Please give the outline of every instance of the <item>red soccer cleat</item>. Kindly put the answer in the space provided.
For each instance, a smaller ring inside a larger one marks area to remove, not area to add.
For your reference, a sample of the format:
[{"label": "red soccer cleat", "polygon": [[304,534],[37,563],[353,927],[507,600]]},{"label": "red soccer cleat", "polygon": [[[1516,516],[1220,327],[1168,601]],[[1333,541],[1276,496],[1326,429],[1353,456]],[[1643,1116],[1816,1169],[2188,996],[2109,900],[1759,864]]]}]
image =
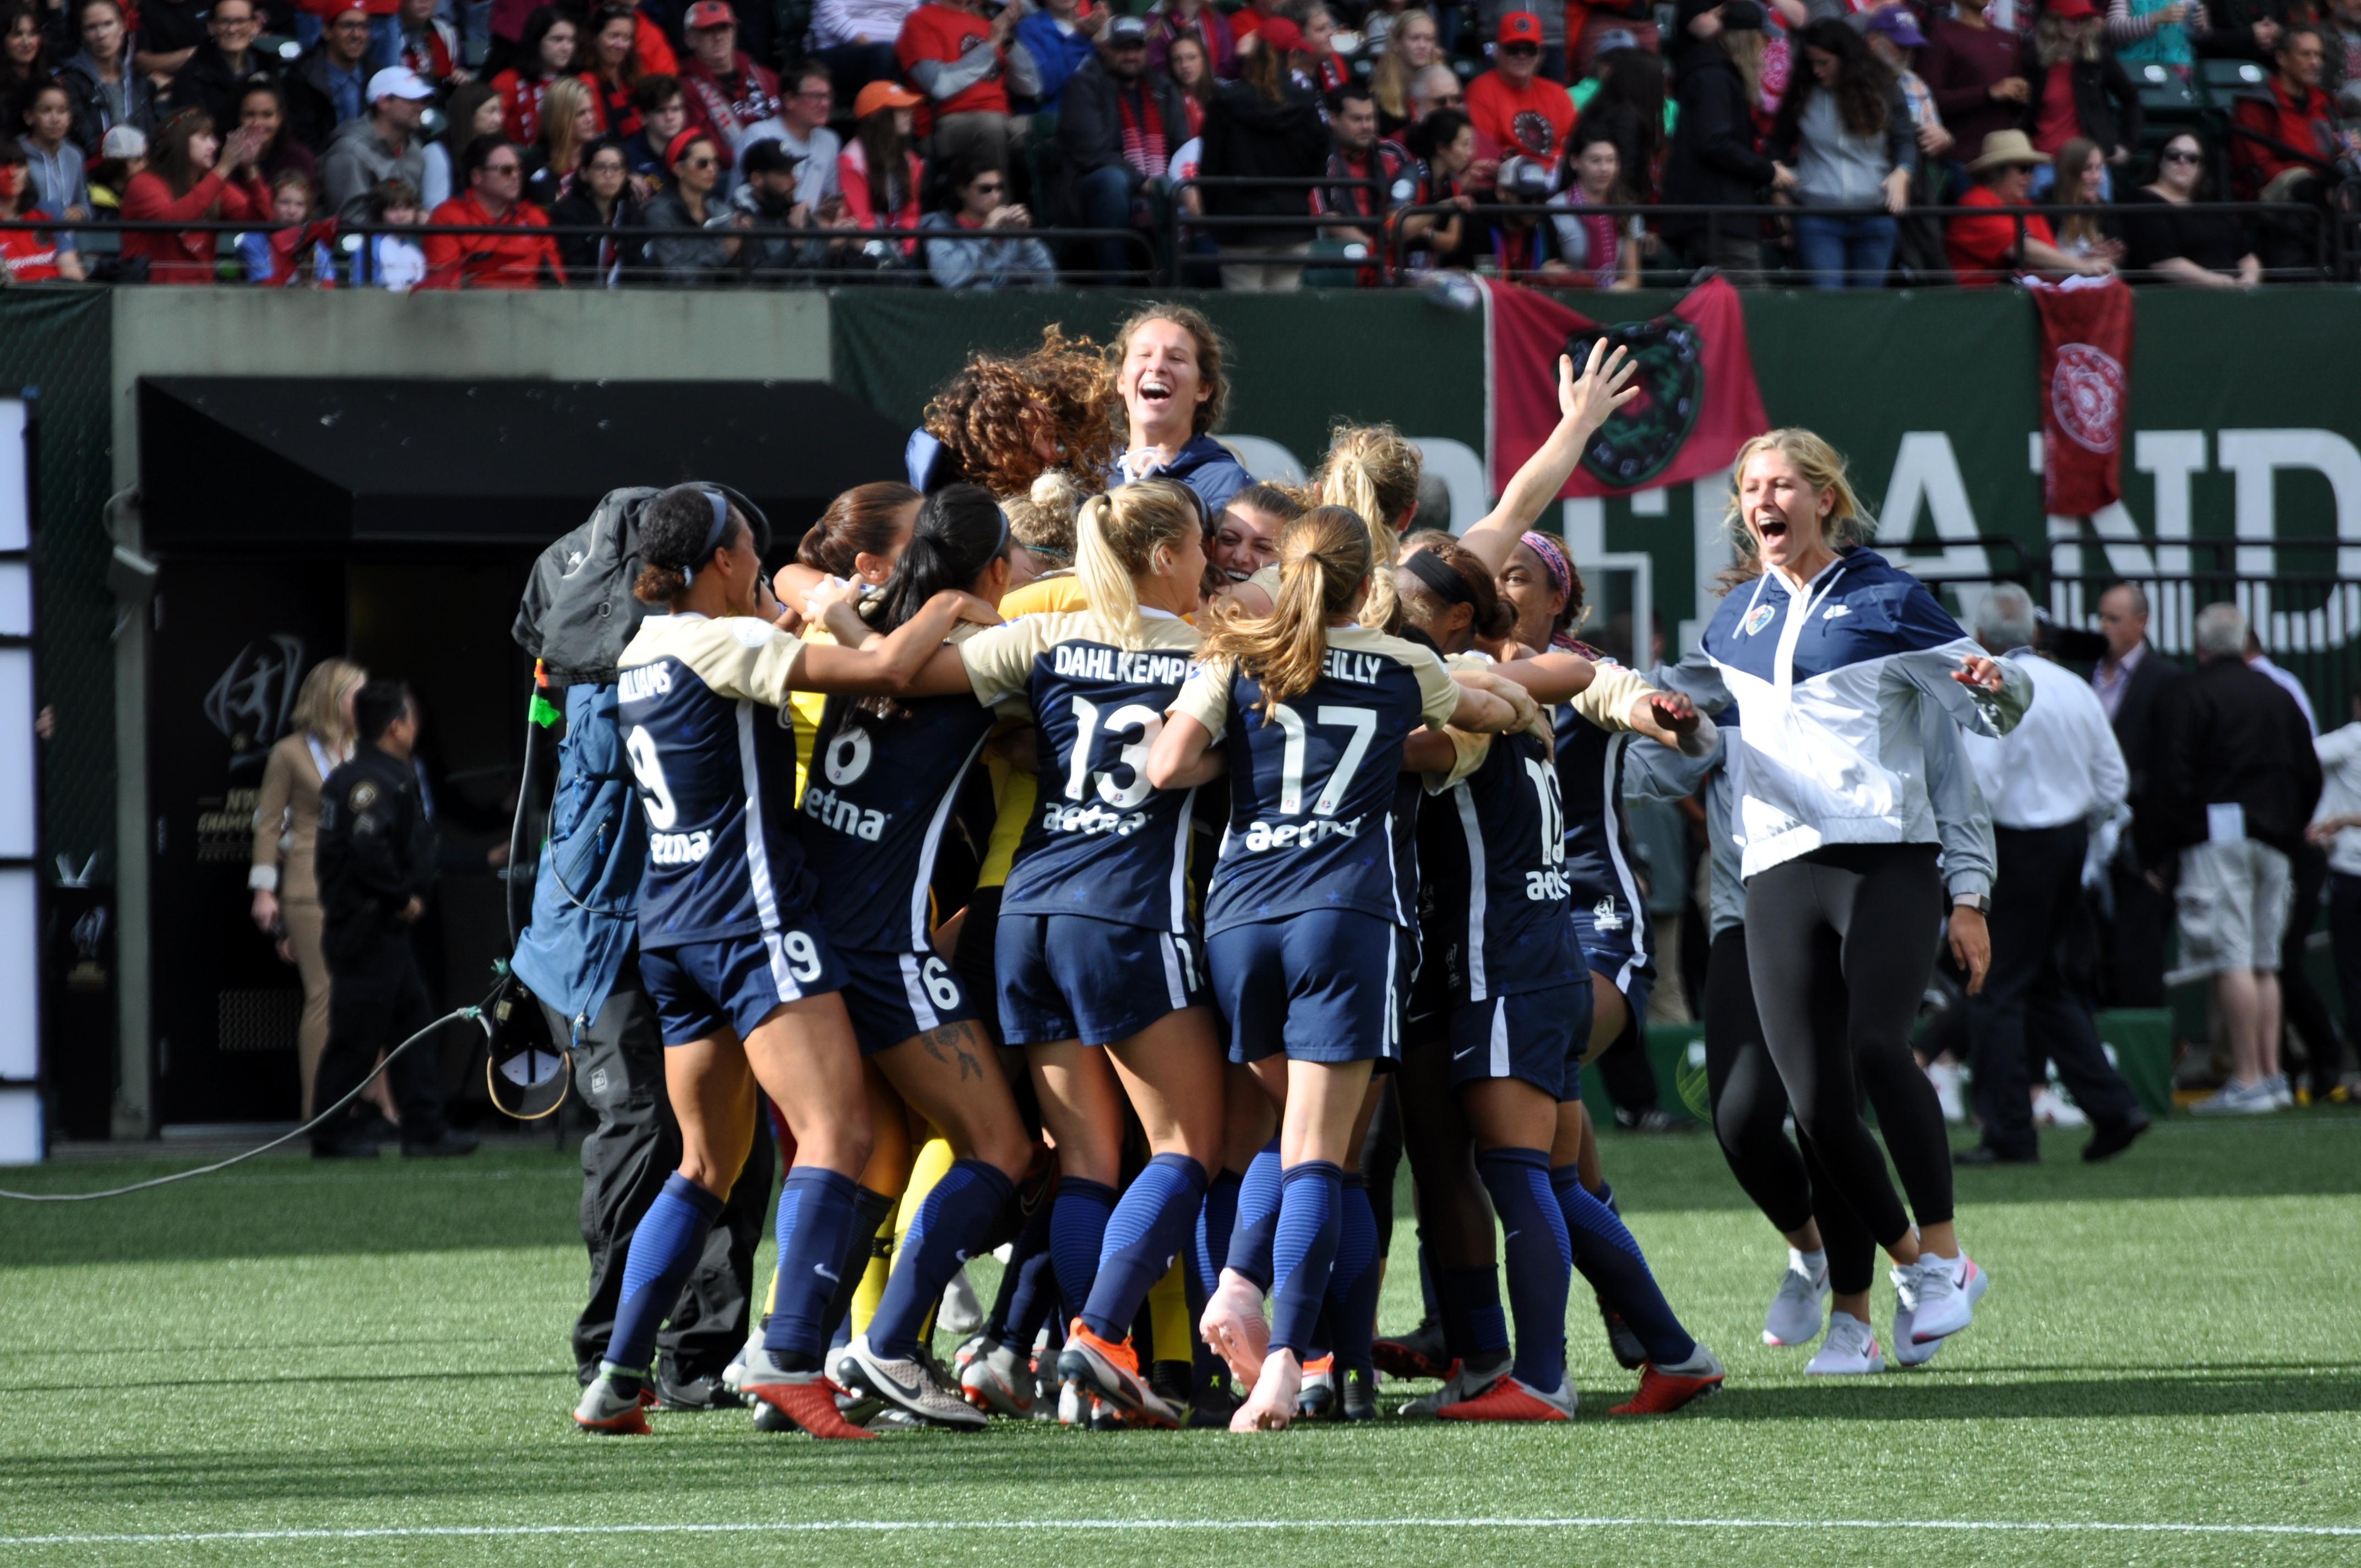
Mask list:
[{"label": "red soccer cleat", "polygon": [[1652,1363],[1645,1366],[1638,1391],[1631,1401],[1610,1408],[1610,1415],[1666,1415],[1717,1391],[1724,1381],[1726,1371],[1711,1353],[1700,1345],[1689,1362],[1675,1369],[1659,1368]]},{"label": "red soccer cleat", "polygon": [[1476,1398],[1443,1407],[1436,1413],[1441,1420],[1466,1421],[1569,1421],[1575,1418],[1579,1398],[1569,1378],[1555,1394],[1543,1394],[1513,1377],[1501,1377]]},{"label": "red soccer cleat", "polygon": [[741,1392],[774,1409],[816,1439],[844,1440],[873,1440],[875,1435],[846,1421],[838,1409],[836,1387],[818,1372],[784,1374],[771,1373],[758,1379],[750,1372]]}]

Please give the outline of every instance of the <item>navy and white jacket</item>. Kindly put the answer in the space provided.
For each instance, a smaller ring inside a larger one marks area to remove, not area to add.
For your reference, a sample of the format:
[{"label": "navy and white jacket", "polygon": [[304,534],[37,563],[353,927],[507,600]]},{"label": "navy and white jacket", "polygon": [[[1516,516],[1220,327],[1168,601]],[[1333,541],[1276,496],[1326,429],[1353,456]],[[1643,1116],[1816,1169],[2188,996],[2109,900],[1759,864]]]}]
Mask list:
[{"label": "navy and white jacket", "polygon": [[1733,829],[1745,878],[1830,844],[1938,843],[1941,818],[1929,789],[1929,727],[1940,718],[1977,733],[1997,736],[2013,729],[2033,697],[2024,671],[2002,660],[2003,686],[1993,693],[1972,690],[1951,678],[1964,658],[1983,653],[1921,583],[1864,547],[1842,554],[1799,590],[1773,571],[1725,598],[1701,639],[1702,660],[1684,660],[1678,685],[1709,712],[1736,701],[1745,718],[1729,758],[1735,808]]}]

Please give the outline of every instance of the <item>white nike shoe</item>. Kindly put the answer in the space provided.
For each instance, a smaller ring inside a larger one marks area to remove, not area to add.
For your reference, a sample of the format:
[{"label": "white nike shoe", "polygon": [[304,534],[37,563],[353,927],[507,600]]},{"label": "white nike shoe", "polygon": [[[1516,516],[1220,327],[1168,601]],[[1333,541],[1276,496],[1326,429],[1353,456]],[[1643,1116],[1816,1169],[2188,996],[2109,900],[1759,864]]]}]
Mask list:
[{"label": "white nike shoe", "polygon": [[1808,1376],[1857,1376],[1882,1373],[1886,1365],[1872,1326],[1847,1312],[1836,1311],[1829,1314],[1825,1343],[1804,1369]]},{"label": "white nike shoe", "polygon": [[994,1343],[968,1362],[961,1375],[961,1390],[971,1403],[986,1411],[1020,1420],[1031,1419],[1035,1415],[1039,1388],[1028,1356],[1013,1346]]},{"label": "white nike shoe", "polygon": [[2214,1093],[2191,1102],[2188,1108],[2192,1113],[2202,1115],[2243,1114],[2268,1114],[2279,1109],[2277,1098],[2267,1081],[2259,1079],[2249,1084],[2242,1084],[2235,1080],[2226,1083]]},{"label": "white nike shoe", "polygon": [[1439,1389],[1409,1401],[1398,1409],[1397,1415],[1408,1419],[1435,1419],[1444,1408],[1477,1398],[1489,1390],[1500,1378],[1509,1376],[1513,1366],[1513,1356],[1504,1350],[1495,1360],[1473,1368],[1455,1361]]},{"label": "white nike shoe", "polygon": [[1901,1305],[1911,1312],[1910,1329],[1913,1344],[1938,1341],[1966,1329],[1972,1321],[1974,1304],[1988,1285],[1980,1267],[1963,1253],[1958,1258],[1946,1258],[1927,1251],[1916,1265],[1895,1267],[1891,1275]]},{"label": "white nike shoe", "polygon": [[1825,1259],[1816,1274],[1807,1267],[1802,1251],[1790,1247],[1788,1266],[1766,1315],[1762,1337],[1764,1344],[1776,1347],[1797,1347],[1810,1343],[1821,1333],[1826,1306],[1831,1292]]},{"label": "white nike shoe", "polygon": [[[1911,1309],[1897,1299],[1893,1320],[1893,1360],[1900,1366],[1921,1365],[1932,1360],[1946,1342],[1941,1339],[1921,1342],[1916,1339],[1914,1315]],[[1982,1298],[1989,1285],[1989,1275],[1979,1266],[1969,1276],[1964,1289],[1971,1309]]]},{"label": "white nike shoe", "polygon": [[838,1381],[850,1390],[877,1398],[928,1423],[965,1430],[980,1430],[987,1424],[986,1413],[972,1406],[955,1391],[945,1388],[931,1366],[920,1358],[888,1359],[873,1352],[865,1334],[853,1337],[835,1362]]},{"label": "white nike shoe", "polygon": [[2276,1109],[2292,1109],[2295,1104],[2295,1099],[2287,1075],[2283,1071],[2269,1075],[2264,1081],[2271,1095]]},{"label": "white nike shoe", "polygon": [[984,1315],[983,1309],[963,1266],[952,1277],[946,1288],[938,1311],[937,1327],[941,1332],[961,1335],[969,1334],[982,1325]]},{"label": "white nike shoe", "polygon": [[1943,1117],[1947,1124],[1957,1125],[1967,1122],[1967,1112],[1960,1091],[1960,1073],[1959,1067],[1947,1062],[1936,1061],[1928,1064],[1924,1071],[1936,1091]]},{"label": "white nike shoe", "polygon": [[2088,1116],[2049,1085],[2046,1084],[2033,1091],[2030,1107],[2031,1119],[2036,1125],[2069,1129],[2085,1127],[2089,1124]]}]

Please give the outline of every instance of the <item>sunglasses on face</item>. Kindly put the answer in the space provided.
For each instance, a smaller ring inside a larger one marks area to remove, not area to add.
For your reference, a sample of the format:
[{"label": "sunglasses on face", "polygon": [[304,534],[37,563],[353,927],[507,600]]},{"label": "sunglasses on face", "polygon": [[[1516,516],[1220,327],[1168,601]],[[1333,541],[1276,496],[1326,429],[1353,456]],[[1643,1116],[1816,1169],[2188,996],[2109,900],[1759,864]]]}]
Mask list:
[{"label": "sunglasses on face", "polygon": [[486,174],[497,177],[504,177],[517,175],[521,170],[521,164],[514,162],[497,165],[485,164],[483,170]]},{"label": "sunglasses on face", "polygon": [[2175,148],[2166,150],[2162,155],[2162,161],[2172,163],[2200,164],[2202,160],[2201,155],[2194,151]]},{"label": "sunglasses on face", "polygon": [[1537,57],[1541,51],[1538,45],[1525,43],[1502,46],[1500,53],[1512,58]]},{"label": "sunglasses on face", "polygon": [[707,169],[716,167],[718,160],[716,157],[708,156],[682,159],[680,166],[694,169]]},{"label": "sunglasses on face", "polygon": [[998,195],[1005,189],[1000,181],[991,181],[989,182],[980,182],[972,188],[977,195]]}]

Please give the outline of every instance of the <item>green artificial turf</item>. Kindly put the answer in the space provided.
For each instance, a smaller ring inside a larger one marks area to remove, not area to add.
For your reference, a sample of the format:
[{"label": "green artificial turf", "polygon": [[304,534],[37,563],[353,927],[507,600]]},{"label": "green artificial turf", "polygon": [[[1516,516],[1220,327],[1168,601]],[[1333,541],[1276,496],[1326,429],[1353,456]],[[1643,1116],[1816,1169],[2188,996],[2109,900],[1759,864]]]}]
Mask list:
[{"label": "green artificial turf", "polygon": [[[1583,1418],[1570,1427],[1316,1426],[1277,1436],[1068,1431],[1042,1424],[833,1445],[752,1432],[746,1413],[658,1414],[653,1440],[586,1440],[566,1420],[575,1391],[566,1332],[585,1269],[574,1227],[579,1179],[566,1156],[508,1149],[458,1164],[320,1167],[285,1158],[106,1204],[0,1207],[0,1342],[14,1376],[0,1437],[0,1563],[2354,1563],[2361,1545],[2361,1118],[2327,1110],[2226,1125],[2175,1122],[2105,1168],[2077,1162],[2078,1135],[2052,1135],[2041,1168],[1962,1173],[1961,1234],[1994,1279],[1974,1326],[1925,1369],[1843,1383],[1803,1379],[1804,1353],[1762,1347],[1760,1320],[1784,1255],[1702,1136],[1609,1137],[1605,1154],[1626,1213],[1689,1326],[1730,1364],[1728,1391],[1676,1418],[1631,1422],[1603,1413],[1631,1389],[1580,1294],[1569,1327]],[[1903,1528],[1899,1521],[2343,1527],[2350,1535]],[[157,1173],[143,1162],[0,1173],[0,1186],[65,1191]],[[1381,1321],[1399,1331],[1417,1316],[1406,1222]],[[679,1529],[895,1520],[896,1530]],[[1054,1520],[1159,1521],[1125,1530]]]}]

